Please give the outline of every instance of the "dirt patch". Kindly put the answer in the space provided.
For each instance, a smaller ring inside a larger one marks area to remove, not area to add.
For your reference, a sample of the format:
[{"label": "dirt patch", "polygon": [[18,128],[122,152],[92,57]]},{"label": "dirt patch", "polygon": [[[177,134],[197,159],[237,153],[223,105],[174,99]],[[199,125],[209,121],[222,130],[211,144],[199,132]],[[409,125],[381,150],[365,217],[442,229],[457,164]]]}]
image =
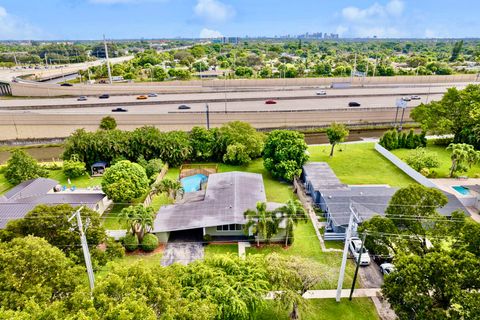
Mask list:
[{"label": "dirt patch", "polygon": [[[52,161],[52,159],[56,160],[60,159],[61,156],[64,150],[63,146],[40,146],[38,147],[21,148],[25,151],[38,161],[42,162],[47,161]],[[9,158],[12,152],[8,151],[0,151],[0,164],[5,163]]]}]

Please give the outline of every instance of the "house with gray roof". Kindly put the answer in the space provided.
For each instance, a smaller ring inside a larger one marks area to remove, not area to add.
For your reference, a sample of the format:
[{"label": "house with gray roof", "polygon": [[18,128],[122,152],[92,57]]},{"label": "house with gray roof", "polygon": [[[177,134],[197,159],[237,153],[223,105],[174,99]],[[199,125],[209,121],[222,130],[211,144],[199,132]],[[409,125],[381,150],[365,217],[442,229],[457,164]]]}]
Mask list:
[{"label": "house with gray roof", "polygon": [[[350,185],[342,184],[328,164],[323,162],[312,162],[304,165],[301,177],[303,183],[307,194],[311,196],[315,206],[321,210],[327,219],[326,232],[326,240],[328,233],[344,234],[348,225],[351,212],[351,208],[355,211],[361,223],[361,222],[369,219],[375,215],[384,215],[389,202],[391,198],[398,189],[385,185]],[[456,197],[448,192],[442,191],[448,197],[448,204],[438,210],[440,214],[449,217],[453,211],[458,210],[464,211],[466,215],[469,215],[468,211]]]},{"label": "house with gray roof", "polygon": [[69,204],[74,207],[83,205],[102,214],[109,205],[110,202],[101,190],[87,189],[77,189],[73,190],[69,189],[62,190],[57,181],[46,178],[38,178],[25,181],[16,186],[0,197],[0,229],[3,229],[9,221],[23,218],[29,212],[38,205],[43,204],[50,205],[65,204]]},{"label": "house with gray roof", "polygon": [[[162,242],[167,242],[171,234],[177,232],[197,232],[203,236],[208,235],[215,238],[242,238],[246,236],[243,230],[243,226],[246,222],[244,212],[249,209],[255,210],[257,202],[266,202],[266,195],[262,175],[253,173],[241,172],[214,173],[209,175],[204,197],[197,201],[173,204],[160,208],[155,218],[153,231]],[[279,208],[283,204],[267,202],[267,210],[273,210]]]}]

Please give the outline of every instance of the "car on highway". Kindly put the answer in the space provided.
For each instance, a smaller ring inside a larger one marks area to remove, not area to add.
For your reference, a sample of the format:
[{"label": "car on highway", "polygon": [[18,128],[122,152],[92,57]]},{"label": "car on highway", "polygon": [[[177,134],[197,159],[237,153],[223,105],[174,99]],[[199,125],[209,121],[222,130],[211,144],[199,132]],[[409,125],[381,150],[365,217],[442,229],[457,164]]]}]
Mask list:
[{"label": "car on highway", "polygon": [[325,90],[320,90],[316,92],[316,95],[321,96],[322,96],[327,94]]},{"label": "car on highway", "polygon": [[407,102],[412,100],[411,97],[407,96],[404,96],[403,98],[402,96],[402,100]]},{"label": "car on highway", "polygon": [[180,110],[184,110],[191,109],[191,107],[187,105],[183,104],[181,105],[179,105],[178,108]]},{"label": "car on highway", "polygon": [[356,102],[349,102],[348,105],[350,107],[360,107],[361,105],[360,103]]},{"label": "car on highway", "polygon": [[[356,263],[360,255],[360,262],[359,265],[362,266],[366,266],[370,265],[371,262],[368,250],[364,247],[362,248],[362,241],[357,237],[351,237],[350,240],[349,244],[349,248],[355,260]],[[361,257],[360,254],[360,250],[362,249],[362,252]]]},{"label": "car on highway", "polygon": [[109,98],[109,94],[103,94],[99,96],[99,99],[108,99]]},{"label": "car on highway", "polygon": [[70,83],[69,83],[63,83],[59,86],[65,86],[70,87],[74,85]]},{"label": "car on highway", "polygon": [[81,96],[77,98],[77,101],[87,101],[87,97],[85,96]]},{"label": "car on highway", "polygon": [[113,112],[128,112],[128,110],[124,108],[118,107],[111,110]]},{"label": "car on highway", "polygon": [[417,95],[413,95],[409,98],[411,98],[411,100],[421,100],[421,97]]},{"label": "car on highway", "polygon": [[384,263],[379,266],[380,267],[380,271],[383,275],[387,275],[395,271],[395,266],[391,263]]},{"label": "car on highway", "polygon": [[149,93],[148,96],[149,97],[157,97],[157,94],[153,93]]},{"label": "car on highway", "polygon": [[265,104],[275,104],[278,103],[274,100],[267,100],[266,99]]},{"label": "car on highway", "polygon": [[140,95],[139,97],[138,95],[136,99],[139,100],[146,100],[147,98],[148,97],[144,95]]}]

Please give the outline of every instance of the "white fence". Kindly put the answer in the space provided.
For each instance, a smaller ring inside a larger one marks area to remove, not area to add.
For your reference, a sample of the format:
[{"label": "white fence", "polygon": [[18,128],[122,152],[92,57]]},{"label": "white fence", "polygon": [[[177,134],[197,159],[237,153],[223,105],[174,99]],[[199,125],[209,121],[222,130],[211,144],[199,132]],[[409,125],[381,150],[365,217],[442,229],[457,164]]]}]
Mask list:
[{"label": "white fence", "polygon": [[426,187],[435,188],[439,188],[435,184],[418,172],[412,168],[392,153],[380,145],[375,143],[375,150],[377,151],[413,179],[419,183]]}]

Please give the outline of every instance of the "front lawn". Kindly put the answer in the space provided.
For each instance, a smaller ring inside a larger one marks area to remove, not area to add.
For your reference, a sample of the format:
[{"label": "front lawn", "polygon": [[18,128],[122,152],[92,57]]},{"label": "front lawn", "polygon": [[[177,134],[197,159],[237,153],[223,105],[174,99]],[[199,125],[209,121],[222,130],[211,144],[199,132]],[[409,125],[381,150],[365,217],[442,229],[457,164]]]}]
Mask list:
[{"label": "front lawn", "polygon": [[310,146],[308,149],[310,156],[309,162],[327,162],[333,170],[342,183],[349,184],[386,184],[396,187],[404,187],[416,182],[377,152],[374,148],[374,143],[359,143],[357,144],[345,144],[336,147],[335,152],[333,157],[329,157],[330,146]]},{"label": "front lawn", "polygon": [[205,252],[205,258],[207,258],[217,254],[227,254],[232,253],[230,254],[238,255],[238,245],[236,244],[209,244],[204,248]]},{"label": "front lawn", "polygon": [[[284,255],[293,256],[299,256],[314,260],[325,267],[332,275],[326,282],[321,284],[317,289],[334,289],[337,287],[338,275],[340,268],[342,252],[322,252],[312,224],[309,221],[305,223],[300,223],[296,226],[294,234],[295,239],[293,245],[292,245],[286,249],[281,245],[270,245],[257,248],[253,243],[251,247],[246,249],[247,254],[268,254],[274,252]],[[350,288],[353,279],[354,267],[353,262],[348,261],[343,287],[344,288]]]},{"label": "front lawn", "polygon": [[[331,320],[335,319],[350,320],[373,320],[380,319],[373,303],[369,298],[355,298],[350,301],[346,298],[342,298],[340,304],[333,299],[315,299],[307,300],[307,310],[301,313],[301,319],[308,320]],[[255,319],[260,320],[269,320],[273,319],[278,320],[289,320],[289,312],[284,310],[278,310],[274,303],[269,302],[267,308],[255,315]]]},{"label": "front lawn", "polygon": [[[449,176],[451,164],[451,151],[446,149],[446,147],[432,144],[430,141],[427,145],[426,150],[429,152],[435,153],[437,154],[440,165],[438,168],[432,168],[431,171],[435,171],[437,174],[436,178],[448,178]],[[459,173],[458,176],[467,176],[470,178],[474,178],[480,176],[480,163],[473,166],[465,173]],[[401,159],[405,161],[409,154],[413,150],[407,149],[399,149],[391,151],[391,152]]]}]

